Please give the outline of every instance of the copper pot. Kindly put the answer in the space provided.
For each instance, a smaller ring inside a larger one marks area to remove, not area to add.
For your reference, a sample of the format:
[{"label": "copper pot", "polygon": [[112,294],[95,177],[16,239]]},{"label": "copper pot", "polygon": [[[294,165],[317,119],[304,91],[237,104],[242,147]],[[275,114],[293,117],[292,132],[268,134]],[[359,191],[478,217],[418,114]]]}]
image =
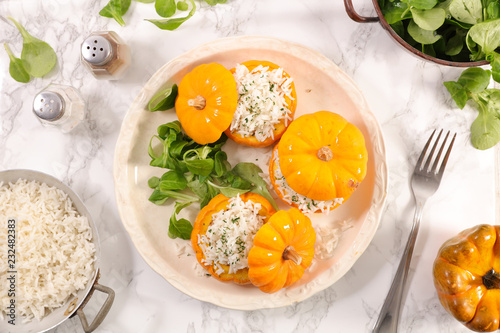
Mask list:
[{"label": "copper pot", "polygon": [[353,7],[352,0],[344,0],[346,11],[351,19],[359,23],[364,23],[379,22],[390,35],[393,39],[408,51],[417,56],[425,60],[435,63],[448,66],[459,67],[471,67],[482,66],[490,63],[486,60],[470,62],[457,62],[436,58],[426,54],[414,48],[399,36],[386,21],[378,4],[378,0],[372,0],[374,7],[376,11],[377,17],[365,17],[358,14]]}]

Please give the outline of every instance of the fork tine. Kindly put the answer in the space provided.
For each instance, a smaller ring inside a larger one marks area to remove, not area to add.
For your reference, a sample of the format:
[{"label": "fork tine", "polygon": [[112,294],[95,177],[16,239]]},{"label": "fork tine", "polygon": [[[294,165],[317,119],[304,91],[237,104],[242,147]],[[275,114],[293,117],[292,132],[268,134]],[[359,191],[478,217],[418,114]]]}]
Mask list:
[{"label": "fork tine", "polygon": [[439,171],[438,175],[440,178],[443,174],[452,148],[456,137],[456,133],[455,133],[452,139],[447,151],[440,168]]},{"label": "fork tine", "polygon": [[435,142],[427,159],[426,163],[423,170],[427,172],[436,148],[442,133],[442,129],[439,133],[438,137],[437,137]]},{"label": "fork tine", "polygon": [[[438,163],[439,163],[441,155],[445,146],[450,133],[449,131],[448,131],[439,150],[438,154],[435,159],[434,163],[430,172],[435,173],[436,173]],[[437,142],[436,143],[437,145]]]},{"label": "fork tine", "polygon": [[432,139],[436,131],[437,130],[434,130],[431,135],[423,149],[423,150],[416,164],[415,170],[420,170],[422,167],[422,162],[427,150]]}]

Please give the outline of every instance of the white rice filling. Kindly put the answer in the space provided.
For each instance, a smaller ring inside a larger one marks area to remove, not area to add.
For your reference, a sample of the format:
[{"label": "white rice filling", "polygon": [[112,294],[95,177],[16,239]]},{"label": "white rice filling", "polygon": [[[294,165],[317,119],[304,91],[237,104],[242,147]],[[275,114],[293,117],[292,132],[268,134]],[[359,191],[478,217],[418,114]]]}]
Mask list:
[{"label": "white rice filling", "polygon": [[311,199],[294,191],[288,184],[280,169],[278,152],[274,153],[274,161],[275,165],[274,172],[275,183],[282,195],[282,199],[288,204],[291,205],[292,203],[296,204],[299,210],[306,214],[311,214],[319,210],[321,213],[328,214],[332,208],[343,203],[344,199],[342,198],[335,198],[331,200],[325,201],[320,201]]},{"label": "white rice filling", "polygon": [[236,81],[239,97],[237,107],[230,128],[231,133],[236,133],[244,137],[254,136],[258,141],[262,142],[269,138],[274,139],[274,127],[284,119],[286,127],[292,120],[292,115],[287,105],[285,96],[293,100],[292,94],[292,79],[284,75],[282,68],[271,70],[267,67],[260,65],[255,68],[250,72],[246,66],[238,64],[235,68],[235,72],[233,75]]},{"label": "white rice filling", "polygon": [[315,246],[315,257],[322,260],[331,258],[334,254],[334,250],[337,248],[340,241],[343,235],[346,231],[350,229],[354,226],[352,219],[348,219],[327,226],[319,227],[315,228],[317,239]]},{"label": "white rice filling", "polygon": [[202,261],[206,266],[214,265],[216,268],[215,272],[219,275],[225,272],[221,264],[229,266],[229,274],[235,273],[239,270],[248,267],[248,253],[253,245],[253,238],[257,232],[264,223],[265,217],[260,215],[261,203],[255,203],[249,200],[245,202],[238,196],[229,199],[228,207],[212,215],[212,221],[205,235],[198,235],[198,244],[201,248],[205,257]]},{"label": "white rice filling", "polygon": [[[4,290],[0,295],[0,317],[6,318],[7,308],[14,298],[17,318],[27,322],[34,318],[41,319],[53,310],[62,306],[81,289],[85,288],[94,271],[95,247],[92,241],[92,232],[87,218],[78,214],[69,196],[60,189],[36,182],[21,179],[14,183],[4,184],[0,182],[0,222],[2,226],[0,233],[0,262],[7,263],[0,269],[0,279],[4,282],[15,270],[14,297]],[[9,236],[7,221],[15,217],[15,244]],[[8,261],[9,250],[15,250],[15,263]],[[8,267],[7,262],[14,265]]]}]

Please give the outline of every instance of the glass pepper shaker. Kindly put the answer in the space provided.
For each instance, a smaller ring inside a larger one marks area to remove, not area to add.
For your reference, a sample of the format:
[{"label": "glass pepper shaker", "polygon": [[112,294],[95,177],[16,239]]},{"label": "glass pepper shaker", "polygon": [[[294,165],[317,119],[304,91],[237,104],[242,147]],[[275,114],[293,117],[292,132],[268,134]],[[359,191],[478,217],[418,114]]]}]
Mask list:
[{"label": "glass pepper shaker", "polygon": [[83,41],[81,48],[81,60],[85,67],[93,74],[95,78],[100,79],[116,80],[122,77],[130,65],[130,49],[118,35],[112,31],[99,31],[93,33]]},{"label": "glass pepper shaker", "polygon": [[33,111],[43,126],[59,128],[64,133],[70,132],[73,129],[84,119],[85,111],[85,105],[83,100],[78,91],[74,87],[58,84],[51,84],[37,94],[33,102]]}]

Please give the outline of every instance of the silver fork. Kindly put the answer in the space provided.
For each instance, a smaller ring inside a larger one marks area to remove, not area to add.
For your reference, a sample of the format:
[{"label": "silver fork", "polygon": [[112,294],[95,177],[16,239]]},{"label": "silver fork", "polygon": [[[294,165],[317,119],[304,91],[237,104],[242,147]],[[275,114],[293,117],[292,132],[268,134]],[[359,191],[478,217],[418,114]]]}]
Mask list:
[{"label": "silver fork", "polygon": [[440,138],[443,131],[441,130],[426,160],[424,158],[436,131],[435,129],[426,144],[416,164],[411,181],[411,187],[414,195],[416,206],[413,224],[405,249],[396,273],[378,319],[373,330],[373,333],[381,332],[386,333],[392,333],[397,332],[398,322],[401,309],[402,298],[409,269],[412,255],[422,215],[423,208],[427,199],[435,193],[439,186],[456,136],[455,133],[438,170],[441,155],[446,145],[450,132],[448,131],[434,161],[430,169],[431,163]]}]

